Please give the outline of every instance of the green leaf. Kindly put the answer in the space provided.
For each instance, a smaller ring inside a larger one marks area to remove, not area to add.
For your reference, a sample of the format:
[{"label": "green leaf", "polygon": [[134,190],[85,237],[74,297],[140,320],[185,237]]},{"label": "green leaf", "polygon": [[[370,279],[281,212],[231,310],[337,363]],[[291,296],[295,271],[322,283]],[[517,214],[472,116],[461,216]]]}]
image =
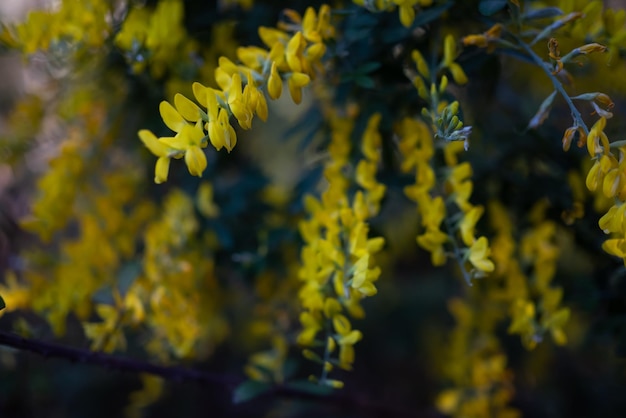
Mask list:
[{"label": "green leaf", "polygon": [[332,387],[321,385],[317,383],[306,380],[297,380],[289,382],[284,385],[287,388],[315,395],[324,396],[331,394],[334,390]]},{"label": "green leaf", "polygon": [[375,87],[375,83],[373,79],[367,76],[356,76],[354,79],[355,83],[360,86],[368,89],[372,89]]},{"label": "green leaf", "polygon": [[0,295],[0,310],[4,309],[6,306],[6,305],[2,297]]},{"label": "green leaf", "polygon": [[122,266],[118,274],[118,289],[123,297],[125,296],[130,288],[141,274],[142,270],[142,267],[141,263],[135,261],[126,263]]},{"label": "green leaf", "polygon": [[364,64],[358,68],[355,72],[361,74],[365,74],[370,73],[376,70],[381,67],[381,62],[372,61]]},{"label": "green leaf", "polygon": [[440,17],[446,11],[453,6],[455,2],[452,1],[438,6],[431,7],[417,14],[412,26],[422,26]]},{"label": "green leaf", "polygon": [[239,385],[233,392],[233,403],[238,404],[246,402],[251,400],[268,391],[271,387],[270,383],[251,380],[247,380]]},{"label": "green leaf", "polygon": [[482,15],[486,16],[490,16],[498,12],[504,8],[507,4],[507,0],[481,0],[479,6],[479,10]]}]

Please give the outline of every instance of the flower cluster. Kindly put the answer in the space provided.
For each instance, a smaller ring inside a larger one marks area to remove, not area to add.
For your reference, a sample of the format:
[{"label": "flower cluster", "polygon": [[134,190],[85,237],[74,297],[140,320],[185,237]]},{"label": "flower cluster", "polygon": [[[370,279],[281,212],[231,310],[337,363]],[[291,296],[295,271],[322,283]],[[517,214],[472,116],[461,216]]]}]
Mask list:
[{"label": "flower cluster", "polygon": [[606,124],[606,117],[600,117],[590,130],[586,141],[588,151],[594,162],[587,175],[586,186],[592,192],[601,190],[603,195],[614,200],[613,204],[605,214],[599,219],[599,226],[607,234],[613,235],[603,243],[603,249],[608,253],[626,260],[626,229],[624,219],[624,212],[626,208],[626,176],[624,172],[624,160],[626,156],[626,144],[617,143],[609,144],[609,140],[604,131]]},{"label": "flower cluster", "polygon": [[[119,174],[109,174],[104,179],[104,192],[88,189],[81,194],[80,203],[88,209],[76,215],[77,237],[61,239],[59,254],[29,254],[28,260],[30,268],[23,273],[32,290],[31,307],[46,318],[57,335],[65,334],[67,315],[74,314],[80,321],[87,321],[90,317],[94,303],[106,293],[105,299],[111,303],[99,303],[114,306],[120,309],[95,308],[105,319],[106,325],[101,326],[100,331],[108,330],[117,332],[115,325],[123,310],[128,312],[127,320],[140,314],[130,314],[135,301],[127,298],[125,293],[114,297],[118,274],[127,266],[134,254],[138,234],[155,211],[153,206],[146,202],[136,205],[132,211],[126,212],[124,206],[133,201],[133,191],[137,179]],[[123,347],[123,337],[116,337],[111,340],[107,338],[96,344],[101,349]],[[58,257],[59,261],[51,274],[45,275],[49,257]],[[77,206],[77,202],[72,201],[68,211]],[[96,341],[98,336],[90,334]]]},{"label": "flower cluster", "polygon": [[125,52],[127,59],[131,65],[134,72],[140,73],[149,65],[151,74],[155,78],[162,78],[166,70],[175,64],[180,65],[180,61],[197,49],[197,45],[189,38],[183,25],[184,12],[182,0],[168,0],[159,2],[153,10],[147,7],[137,8],[131,8],[114,40],[115,45]]},{"label": "flower cluster", "polygon": [[[526,348],[532,349],[543,339],[543,335],[549,332],[556,344],[562,345],[567,342],[563,327],[569,316],[569,309],[559,306],[563,294],[562,289],[551,284],[556,271],[556,264],[559,254],[554,242],[556,227],[554,223],[545,219],[546,201],[542,200],[529,212],[528,221],[532,224],[525,232],[519,246],[516,242],[513,218],[499,201],[491,201],[488,206],[490,224],[495,233],[493,240],[493,258],[496,268],[489,278],[468,289],[467,300],[453,299],[448,304],[457,324],[450,337],[450,347],[445,358],[444,374],[452,381],[454,388],[442,390],[436,402],[440,411],[455,417],[519,416],[519,412],[507,406],[514,394],[512,372],[506,368],[507,358],[498,340],[497,329],[502,320],[511,320],[507,332],[520,335]],[[525,275],[524,271],[531,271],[530,277]]]},{"label": "flower cluster", "polygon": [[494,333],[499,317],[491,310],[482,308],[492,302],[492,286],[480,291],[477,286],[471,289],[468,302],[458,298],[450,300],[448,307],[456,322],[456,326],[451,334],[442,372],[453,384],[454,388],[443,390],[436,399],[436,405],[440,412],[456,418],[469,417],[483,418],[494,417],[519,417],[521,413],[508,405],[514,395],[513,374],[507,367],[507,357]]},{"label": "flower cluster", "polygon": [[110,3],[105,0],[89,0],[78,3],[68,0],[59,1],[58,10],[38,10],[30,12],[26,20],[15,27],[5,26],[0,34],[0,42],[13,46],[17,46],[26,54],[33,54],[39,51],[59,51],[72,50],[78,44],[89,49],[101,47],[111,32],[110,21],[112,12]]},{"label": "flower cluster", "polygon": [[567,341],[563,328],[570,315],[569,309],[561,306],[563,290],[559,287],[553,285],[552,281],[555,276],[559,252],[555,242],[557,227],[553,221],[546,220],[545,215],[548,205],[546,200],[539,200],[529,213],[528,220],[531,226],[525,230],[519,245],[516,244],[515,233],[512,222],[504,207],[495,201],[490,203],[491,224],[496,233],[494,238],[493,255],[497,268],[492,277],[495,283],[501,282],[496,297],[500,302],[506,305],[511,322],[508,329],[509,333],[519,334],[526,349],[534,349],[543,339],[545,334],[550,333],[555,343],[563,346]]},{"label": "flower cluster", "polygon": [[[150,331],[150,338],[146,347],[151,354],[163,359],[208,355],[216,345],[225,338],[228,328],[225,320],[220,314],[220,291],[214,273],[214,261],[203,248],[211,247],[205,240],[198,237],[199,222],[194,213],[195,209],[193,200],[182,192],[175,190],[168,195],[161,218],[148,225],[145,232],[145,250],[142,262],[142,272],[136,279],[131,290],[138,294],[148,313],[144,324]],[[198,246],[198,239],[202,245]]]},{"label": "flower cluster", "polygon": [[334,32],[330,22],[330,7],[322,6],[318,12],[309,7],[303,16],[292,10],[284,12],[290,21],[279,25],[279,29],[259,27],[259,35],[266,47],[241,47],[236,51],[240,64],[236,64],[227,58],[221,57],[215,73],[215,80],[219,88],[207,87],[197,82],[193,84],[193,94],[200,106],[181,94],[175,95],[173,107],[168,101],[161,102],[160,112],[164,122],[177,135],[158,138],[149,130],[141,130],[138,135],[148,149],[158,158],[155,169],[155,183],[161,183],[167,180],[171,158],[184,158],[190,174],[200,177],[208,164],[203,149],[210,143],[218,150],[225,148],[230,152],[237,143],[237,134],[230,121],[233,116],[242,129],[250,129],[255,115],[263,120],[267,120],[268,112],[264,89],[272,100],[281,96],[283,83],[287,84],[293,101],[299,104],[302,98],[302,87],[306,86],[321,68],[321,60],[326,51],[325,40],[331,38]]},{"label": "flower cluster", "polygon": [[[446,247],[451,248],[462,267],[468,283],[472,277],[482,277],[495,269],[489,258],[490,251],[486,236],[475,237],[475,227],[484,210],[481,206],[474,206],[469,201],[473,189],[471,165],[467,162],[460,163],[457,155],[463,148],[467,149],[471,127],[465,126],[458,116],[459,105],[457,101],[450,103],[441,100],[440,96],[446,91],[448,80],[444,74],[439,84],[431,83],[430,88],[426,88],[426,80],[431,79],[431,74],[448,68],[457,82],[462,83],[467,80],[462,68],[453,60],[456,56],[454,38],[447,36],[444,43],[444,56],[437,67],[429,66],[419,51],[415,50],[412,55],[418,73],[411,77],[420,97],[430,105],[422,109],[422,115],[430,124],[417,120],[406,118],[398,125],[397,132],[400,138],[399,149],[403,156],[402,171],[415,173],[415,183],[404,188],[406,196],[417,204],[424,231],[417,238],[418,245],[430,252],[433,264],[437,266],[445,264],[448,254]],[[443,160],[447,167],[436,167],[434,162],[435,150],[435,138],[445,141]],[[465,249],[460,247],[454,231],[458,232]]]},{"label": "flower cluster", "polygon": [[[310,218],[301,222],[300,228],[305,244],[302,250],[302,267],[298,276],[304,282],[299,294],[304,310],[300,318],[303,328],[298,338],[298,343],[307,347],[324,346],[323,356],[308,348],[303,353],[306,358],[321,363],[324,369],[318,383],[341,388],[342,382],[326,377],[334,366],[349,370],[354,362],[354,346],[362,337],[362,332],[353,328],[345,312],[351,317],[361,318],[365,315],[359,300],[378,293],[374,283],[382,272],[376,265],[373,256],[382,249],[385,240],[381,237],[369,238],[367,219],[376,215],[386,187],[376,182],[375,174],[380,158],[380,135],[377,130],[381,115],[374,114],[369,120],[367,128],[362,137],[362,150],[364,157],[356,167],[356,181],[364,190],[358,190],[350,199],[348,192],[351,180],[343,173],[350,168],[350,139],[353,129],[353,121],[349,118],[336,116],[330,121],[332,130],[331,141],[329,145],[330,159],[325,166],[324,175],[329,184],[319,200],[309,195],[305,201]],[[326,336],[321,342],[317,337],[322,330]],[[337,346],[340,351],[334,359]]]}]

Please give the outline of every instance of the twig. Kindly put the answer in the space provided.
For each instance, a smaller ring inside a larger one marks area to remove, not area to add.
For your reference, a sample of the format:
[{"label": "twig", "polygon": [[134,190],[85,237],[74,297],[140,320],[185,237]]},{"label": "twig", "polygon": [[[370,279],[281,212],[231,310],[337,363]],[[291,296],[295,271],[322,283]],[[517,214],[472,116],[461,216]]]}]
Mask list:
[{"label": "twig", "polygon": [[233,387],[244,381],[241,377],[223,374],[205,372],[177,367],[160,366],[148,362],[116,356],[104,353],[69,347],[54,343],[25,338],[15,334],[0,331],[0,345],[35,353],[47,357],[62,358],[74,362],[96,365],[120,371],[151,374],[170,380],[181,380],[194,381],[199,383],[219,385]]},{"label": "twig", "polygon": [[[102,367],[115,370],[136,373],[145,373],[161,377],[168,380],[179,381],[191,381],[203,384],[218,385],[232,392],[237,386],[246,380],[242,377],[225,374],[206,372],[171,366],[160,366],[148,362],[116,356],[104,353],[69,347],[60,344],[41,341],[22,337],[16,334],[0,331],[0,345],[38,354],[47,357],[60,358],[74,362],[96,365]],[[437,418],[441,416],[435,410],[423,411],[407,410],[394,406],[376,402],[367,397],[338,392],[330,395],[317,394],[286,386],[278,385],[258,398],[277,397],[314,401],[324,405],[329,405],[351,411],[359,410],[364,411],[366,416],[423,417]]]},{"label": "twig", "polygon": [[565,100],[569,107],[576,124],[582,128],[585,134],[589,135],[589,130],[584,121],[581,115],[568,94],[563,87],[561,83],[551,71],[548,64],[539,57],[525,41],[519,37],[513,34],[511,34],[522,48],[528,53],[533,60],[546,74],[552,82],[555,88]]}]

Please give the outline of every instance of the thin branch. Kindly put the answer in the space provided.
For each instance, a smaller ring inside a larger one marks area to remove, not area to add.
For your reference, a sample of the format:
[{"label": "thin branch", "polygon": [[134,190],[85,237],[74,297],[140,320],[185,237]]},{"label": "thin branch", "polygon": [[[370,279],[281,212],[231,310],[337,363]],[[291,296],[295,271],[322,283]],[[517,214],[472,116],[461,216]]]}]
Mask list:
[{"label": "thin branch", "polygon": [[528,53],[533,60],[546,74],[552,82],[555,88],[565,100],[569,107],[576,124],[582,128],[585,134],[589,135],[589,130],[584,121],[580,113],[574,104],[569,95],[565,90],[562,84],[552,72],[547,63],[533,51],[531,47],[521,38],[513,34],[511,34],[522,48]]},{"label": "thin branch", "polygon": [[135,373],[145,373],[161,377],[168,380],[179,380],[194,381],[199,383],[219,385],[233,387],[243,382],[243,378],[236,376],[223,374],[204,372],[178,367],[156,365],[148,362],[116,356],[99,352],[69,347],[59,344],[25,338],[15,334],[0,331],[0,345],[14,348],[19,350],[31,352],[47,357],[53,357],[65,359],[74,362],[96,365],[110,369]]},{"label": "thin branch", "polygon": [[[72,362],[89,364],[120,371],[135,373],[145,373],[161,377],[168,380],[179,381],[191,381],[203,384],[217,385],[232,392],[237,386],[246,380],[242,377],[225,374],[206,372],[171,366],[160,366],[148,362],[116,356],[104,353],[69,347],[60,344],[41,341],[22,337],[16,334],[0,331],[0,345],[38,354],[45,357],[61,358]],[[423,417],[430,417],[437,418],[442,416],[433,410],[423,411],[408,410],[392,405],[376,402],[369,397],[339,392],[328,395],[317,394],[283,385],[278,385],[258,398],[276,397],[314,401],[324,405],[329,405],[351,411],[359,410],[364,411],[366,416]]]}]

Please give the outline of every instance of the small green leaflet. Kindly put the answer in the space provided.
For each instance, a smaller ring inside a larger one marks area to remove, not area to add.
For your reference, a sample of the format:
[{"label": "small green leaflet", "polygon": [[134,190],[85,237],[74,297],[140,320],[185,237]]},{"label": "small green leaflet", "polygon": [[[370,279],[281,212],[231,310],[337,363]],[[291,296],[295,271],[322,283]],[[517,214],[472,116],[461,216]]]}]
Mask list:
[{"label": "small green leaflet", "polygon": [[295,380],[297,381],[292,381],[285,384],[285,387],[291,389],[315,395],[323,396],[330,395],[334,391],[333,387],[321,385],[317,383],[306,380]]},{"label": "small green leaflet", "polygon": [[246,402],[251,400],[266,392],[271,388],[271,384],[264,382],[257,381],[251,380],[247,380],[239,385],[235,389],[233,393],[233,403],[238,404]]}]

